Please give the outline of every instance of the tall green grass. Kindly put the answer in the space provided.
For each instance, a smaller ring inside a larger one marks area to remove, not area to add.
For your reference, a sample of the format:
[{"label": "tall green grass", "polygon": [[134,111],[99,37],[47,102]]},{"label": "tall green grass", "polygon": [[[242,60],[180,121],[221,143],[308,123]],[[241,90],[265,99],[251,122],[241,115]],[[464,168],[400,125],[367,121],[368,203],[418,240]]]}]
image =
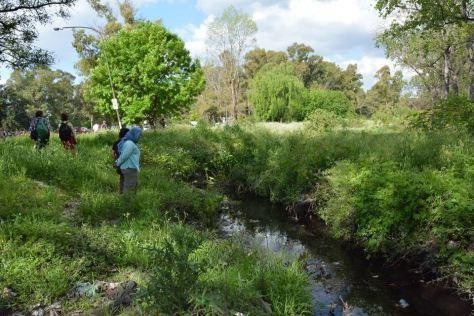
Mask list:
[{"label": "tall green grass", "polygon": [[[0,310],[25,310],[38,303],[49,304],[57,300],[63,300],[64,312],[83,308],[87,314],[93,306],[102,302],[100,297],[69,299],[68,294],[77,282],[122,281],[140,274],[140,289],[133,306],[122,312],[131,314],[190,313],[200,310],[212,310],[215,315],[224,315],[231,311],[264,315],[264,306],[254,304],[262,299],[270,303],[278,315],[306,314],[310,309],[306,286],[307,279],[303,271],[298,265],[287,267],[277,260],[265,256],[257,250],[250,250],[250,254],[238,243],[217,239],[214,233],[221,194],[189,185],[207,157],[191,155],[175,141],[178,134],[182,142],[190,132],[185,130],[161,133],[145,134],[142,145],[143,167],[140,177],[140,188],[136,195],[122,197],[117,194],[118,176],[113,168],[110,148],[116,136],[110,134],[88,135],[79,137],[78,154],[76,158],[62,149],[58,139],[54,138],[45,150],[37,152],[28,138],[12,138],[0,144],[0,289],[9,288],[17,294],[13,299],[0,295]],[[219,258],[219,266],[232,270],[235,274],[224,277],[212,258]],[[276,291],[284,285],[290,285],[299,291],[292,292]],[[224,300],[219,299],[223,287],[228,291]],[[218,257],[225,252],[234,255],[222,258]],[[272,274],[288,276],[272,279]],[[193,147],[192,138],[185,148]],[[243,288],[241,282],[250,285]],[[210,246],[207,252],[201,250]],[[250,298],[244,302],[241,297]]]},{"label": "tall green grass", "polygon": [[432,268],[438,268],[445,275],[450,277],[462,291],[472,294],[474,282],[474,140],[472,135],[458,131],[444,130],[429,132],[408,129],[400,131],[374,131],[370,132],[344,130],[321,134],[303,130],[285,133],[275,133],[266,129],[253,126],[235,126],[222,129],[210,129],[203,125],[184,134],[179,128],[156,134],[160,146],[179,147],[185,162],[193,160],[191,171],[205,174],[213,181],[229,183],[235,187],[291,206],[308,197],[313,199],[315,207],[314,212],[325,220],[334,236],[348,240],[363,247],[370,256],[383,254],[389,260],[404,258],[408,260],[423,258]]}]

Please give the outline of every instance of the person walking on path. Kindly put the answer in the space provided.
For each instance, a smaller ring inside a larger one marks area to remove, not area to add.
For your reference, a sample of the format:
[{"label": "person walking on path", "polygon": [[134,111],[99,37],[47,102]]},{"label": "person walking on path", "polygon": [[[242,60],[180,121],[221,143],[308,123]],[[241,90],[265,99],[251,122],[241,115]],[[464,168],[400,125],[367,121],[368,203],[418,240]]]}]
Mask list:
[{"label": "person walking on path", "polygon": [[36,141],[36,148],[39,150],[43,149],[49,142],[51,128],[48,119],[43,116],[43,111],[39,110],[35,113],[35,117],[32,120],[29,128],[30,134],[30,138]]},{"label": "person walking on path", "polygon": [[[120,155],[119,149],[118,146],[120,142],[125,136],[129,131],[129,129],[125,127],[121,129],[120,128],[119,136],[119,140],[115,141],[112,147],[113,157],[114,157],[114,161],[118,159]],[[123,188],[123,184],[124,180],[123,175],[120,168],[118,167],[117,166],[116,170],[119,175],[120,179],[119,184],[119,191],[122,195]]]},{"label": "person walking on path", "polygon": [[140,150],[137,144],[142,133],[141,127],[133,127],[118,144],[119,156],[114,165],[115,167],[120,168],[121,173],[123,176],[119,185],[119,193],[123,193],[136,192],[138,185],[138,176],[140,169]]},{"label": "person walking on path", "polygon": [[76,145],[77,143],[76,136],[73,125],[69,122],[69,117],[67,113],[62,113],[61,116],[61,122],[59,128],[59,137],[61,141],[63,146],[66,150],[70,150],[75,156],[76,153]]}]

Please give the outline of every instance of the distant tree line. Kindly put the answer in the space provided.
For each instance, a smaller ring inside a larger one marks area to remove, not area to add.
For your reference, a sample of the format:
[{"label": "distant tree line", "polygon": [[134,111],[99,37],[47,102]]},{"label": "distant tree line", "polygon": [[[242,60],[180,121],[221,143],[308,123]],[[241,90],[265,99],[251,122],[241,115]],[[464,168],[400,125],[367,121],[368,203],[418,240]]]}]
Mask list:
[{"label": "distant tree line", "polygon": [[48,23],[53,13],[67,17],[67,9],[73,4],[74,0],[7,0],[0,3],[0,62],[14,70],[6,83],[0,87],[0,120],[3,128],[17,129],[26,127],[28,119],[35,108],[42,108],[51,118],[53,125],[61,109],[69,112],[79,125],[99,119],[116,120],[111,99],[118,98],[120,115],[125,123],[148,122],[153,125],[163,117],[178,116],[186,113],[217,122],[224,117],[238,119],[247,116],[269,121],[283,121],[304,120],[316,110],[329,112],[340,117],[358,114],[368,116],[381,111],[389,112],[398,107],[429,108],[439,100],[453,96],[474,99],[474,48],[473,3],[469,0],[430,1],[422,0],[377,0],[376,7],[382,16],[404,15],[403,21],[396,19],[388,29],[377,36],[377,44],[385,49],[388,57],[416,74],[409,82],[405,82],[401,71],[393,71],[386,65],[375,73],[376,83],[367,91],[363,90],[362,77],[355,63],[343,68],[317,54],[313,48],[303,43],[293,43],[284,51],[273,51],[257,47],[255,37],[257,26],[250,16],[230,6],[209,25],[207,45],[209,54],[202,67],[198,59],[193,59],[180,38],[166,29],[159,21],[146,21],[138,19],[134,5],[128,0],[119,2],[119,16],[107,5],[98,0],[89,0],[90,5],[106,22],[97,34],[75,29],[73,45],[80,56],[75,66],[80,76],[79,84],[73,75],[47,67],[52,61],[51,54],[31,46],[37,35],[34,27],[35,23]]}]

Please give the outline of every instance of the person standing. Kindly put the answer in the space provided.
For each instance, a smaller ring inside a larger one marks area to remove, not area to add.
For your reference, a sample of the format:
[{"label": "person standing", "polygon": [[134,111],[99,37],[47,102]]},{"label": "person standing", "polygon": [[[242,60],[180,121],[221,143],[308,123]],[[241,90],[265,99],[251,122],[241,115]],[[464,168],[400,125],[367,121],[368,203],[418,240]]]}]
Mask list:
[{"label": "person standing", "polygon": [[100,129],[103,130],[108,129],[108,125],[107,125],[106,121],[103,121],[101,125],[100,124]]},{"label": "person standing", "polygon": [[66,150],[70,150],[75,156],[76,153],[76,145],[77,143],[76,136],[73,125],[69,122],[69,117],[67,113],[62,113],[61,116],[61,122],[59,128],[59,137],[61,141],[63,146]]},{"label": "person standing", "polygon": [[[112,147],[112,154],[113,152],[114,161],[118,159],[120,155],[119,149],[118,146],[120,142],[125,136],[129,131],[129,129],[125,127],[119,130],[119,140],[115,141]],[[121,195],[123,192],[123,188],[124,178],[120,168],[118,167],[117,166],[116,170],[119,175],[120,178],[119,183],[119,191]]]},{"label": "person standing", "polygon": [[119,168],[123,177],[120,182],[119,189],[120,194],[132,192],[136,192],[138,185],[138,177],[140,169],[140,150],[137,144],[141,136],[142,132],[141,128],[137,127],[133,127],[118,144],[119,156],[115,162],[114,167]]},{"label": "person standing", "polygon": [[39,150],[43,149],[49,142],[50,134],[50,125],[48,119],[43,116],[43,111],[39,110],[35,112],[35,116],[32,120],[29,128],[30,134],[30,138],[36,142],[36,148]]}]

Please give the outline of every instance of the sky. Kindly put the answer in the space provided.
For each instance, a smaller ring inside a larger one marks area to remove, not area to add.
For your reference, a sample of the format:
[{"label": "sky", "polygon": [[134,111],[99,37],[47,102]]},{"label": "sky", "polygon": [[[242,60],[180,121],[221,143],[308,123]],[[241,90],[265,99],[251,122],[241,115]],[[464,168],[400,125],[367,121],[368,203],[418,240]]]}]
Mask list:
[{"label": "sky", "polygon": [[[179,35],[185,42],[192,55],[199,58],[206,58],[206,47],[207,27],[229,4],[249,14],[257,24],[256,46],[267,49],[284,50],[294,42],[307,44],[315,49],[315,53],[322,56],[327,60],[335,62],[344,68],[351,63],[357,63],[359,71],[363,76],[364,88],[368,89],[373,85],[375,72],[384,65],[394,66],[385,56],[384,50],[375,46],[374,37],[387,26],[387,22],[380,18],[373,6],[375,0],[224,0],[135,0],[139,18],[151,20],[161,19],[164,25],[171,31]],[[77,25],[99,27],[105,22],[96,15],[85,0],[78,0],[70,12],[70,18],[66,20],[55,18],[51,24],[38,26],[39,37],[35,45],[53,52],[56,61],[52,68],[66,70],[78,76],[73,64],[79,59],[72,45],[72,34],[71,30],[54,31],[52,27]],[[9,76],[9,69],[0,68],[0,82],[4,82]],[[117,0],[108,0],[113,7],[117,6]]]}]

